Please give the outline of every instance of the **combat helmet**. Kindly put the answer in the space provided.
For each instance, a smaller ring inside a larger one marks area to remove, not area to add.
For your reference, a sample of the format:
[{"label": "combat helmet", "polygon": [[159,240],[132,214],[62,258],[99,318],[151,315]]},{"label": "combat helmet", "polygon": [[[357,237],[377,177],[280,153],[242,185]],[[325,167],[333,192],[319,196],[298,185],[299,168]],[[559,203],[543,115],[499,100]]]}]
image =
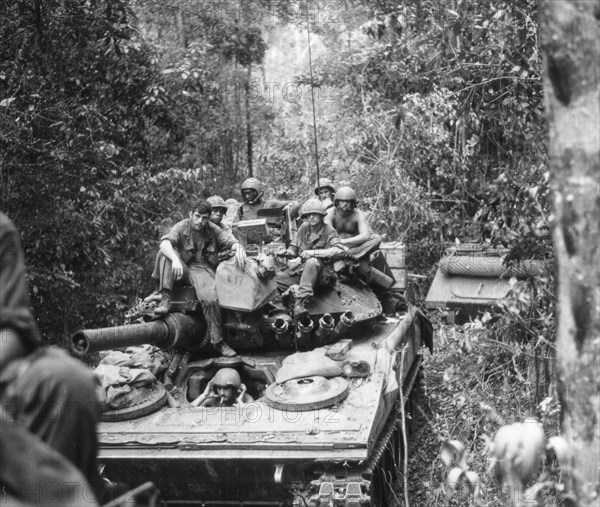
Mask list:
[{"label": "combat helmet", "polygon": [[226,202],[219,196],[215,195],[208,198],[207,201],[211,204],[212,210],[221,209],[225,212],[227,211],[227,207]]},{"label": "combat helmet", "polygon": [[303,217],[308,214],[315,213],[324,216],[326,215],[326,207],[324,203],[319,199],[315,198],[311,198],[306,201],[302,207],[300,215]]},{"label": "combat helmet", "polygon": [[239,373],[235,369],[231,368],[221,368],[215,375],[212,380],[214,387],[233,387],[237,389],[241,388],[241,379]]},{"label": "combat helmet", "polygon": [[256,178],[252,177],[245,179],[241,187],[242,197],[244,190],[255,190],[257,193],[257,197],[247,203],[253,204],[260,200],[263,194],[264,186],[262,182]]},{"label": "combat helmet", "polygon": [[335,194],[334,201],[337,205],[337,201],[341,200],[346,201],[351,201],[356,204],[357,198],[355,191],[349,186],[343,186],[338,189]]},{"label": "combat helmet", "polygon": [[335,188],[332,181],[328,178],[320,178],[318,182],[315,186],[314,191],[315,195],[318,195],[319,191],[319,189],[324,188],[328,188],[333,193],[331,194],[335,194]]},{"label": "combat helmet", "polygon": [[241,191],[249,189],[253,189],[260,193],[263,191],[263,185],[261,181],[256,178],[252,177],[250,177],[243,181],[241,188]]}]

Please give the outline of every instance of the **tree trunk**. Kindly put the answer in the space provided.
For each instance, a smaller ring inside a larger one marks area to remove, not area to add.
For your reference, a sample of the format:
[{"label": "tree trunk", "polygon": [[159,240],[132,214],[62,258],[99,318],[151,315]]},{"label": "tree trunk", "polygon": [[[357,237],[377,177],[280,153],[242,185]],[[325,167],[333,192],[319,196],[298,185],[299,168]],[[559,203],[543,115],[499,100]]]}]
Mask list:
[{"label": "tree trunk", "polygon": [[247,80],[245,88],[246,121],[247,147],[247,154],[248,176],[250,177],[254,176],[252,160],[253,160],[253,147],[252,126],[251,121],[250,98],[251,72],[251,63],[249,63],[247,73]]},{"label": "tree trunk", "polygon": [[557,328],[556,345],[559,391],[562,410],[562,432],[572,451],[569,463],[561,463],[569,496],[576,505],[587,506],[598,505],[599,498],[600,410],[599,368],[600,360],[600,252],[600,143],[599,124],[600,114],[599,63],[600,59],[599,34],[600,3],[583,0],[543,0],[540,11],[544,62],[544,80],[549,136],[550,167],[553,181],[555,213],[553,236],[557,263]]},{"label": "tree trunk", "polygon": [[187,36],[186,34],[184,18],[184,14],[182,5],[180,4],[177,8],[177,22],[178,38],[181,49],[187,50],[188,45]]}]

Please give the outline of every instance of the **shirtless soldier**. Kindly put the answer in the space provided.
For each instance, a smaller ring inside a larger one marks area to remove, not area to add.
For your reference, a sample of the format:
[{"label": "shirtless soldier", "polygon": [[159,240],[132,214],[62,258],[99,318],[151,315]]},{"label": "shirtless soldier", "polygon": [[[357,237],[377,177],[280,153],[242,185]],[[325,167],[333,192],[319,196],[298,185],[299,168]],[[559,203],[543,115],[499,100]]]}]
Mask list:
[{"label": "shirtless soldier", "polygon": [[356,209],[357,199],[355,191],[350,186],[344,186],[339,188],[335,194],[334,202],[334,206],[327,210],[327,214],[324,222],[334,227],[341,239],[341,243],[348,248],[352,257],[356,260],[360,260],[378,248],[381,243],[381,237],[373,232],[368,224],[364,213],[360,210]]}]

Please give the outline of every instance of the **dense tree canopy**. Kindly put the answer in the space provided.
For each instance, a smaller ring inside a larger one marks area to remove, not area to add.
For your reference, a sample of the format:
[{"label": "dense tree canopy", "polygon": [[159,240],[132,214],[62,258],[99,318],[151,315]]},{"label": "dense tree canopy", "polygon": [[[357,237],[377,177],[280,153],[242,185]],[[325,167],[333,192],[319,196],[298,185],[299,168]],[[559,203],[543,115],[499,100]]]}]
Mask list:
[{"label": "dense tree canopy", "polygon": [[[272,183],[273,191],[304,199],[315,177],[309,103],[300,101],[283,110],[252,87],[262,87],[269,36],[278,28],[306,33],[308,19],[315,43],[324,48],[313,60],[317,98],[317,121],[321,174],[359,186],[362,207],[370,213],[370,224],[387,238],[407,241],[411,269],[429,274],[446,242],[476,240],[514,246],[513,256],[551,256],[547,221],[547,189],[536,2],[439,2],[430,0],[349,4],[351,8],[325,12],[313,3],[273,6],[258,2],[256,11],[201,9],[193,1],[109,0],[91,3],[78,0],[16,1],[0,5],[0,139],[2,154],[2,208],[21,226],[31,272],[34,303],[44,331],[55,341],[84,323],[96,325],[118,317],[115,311],[151,288],[148,277],[157,238],[163,227],[185,213],[187,204],[205,189],[231,195],[231,185],[252,172]],[[312,81],[307,67],[296,75],[294,84],[307,90]]]}]

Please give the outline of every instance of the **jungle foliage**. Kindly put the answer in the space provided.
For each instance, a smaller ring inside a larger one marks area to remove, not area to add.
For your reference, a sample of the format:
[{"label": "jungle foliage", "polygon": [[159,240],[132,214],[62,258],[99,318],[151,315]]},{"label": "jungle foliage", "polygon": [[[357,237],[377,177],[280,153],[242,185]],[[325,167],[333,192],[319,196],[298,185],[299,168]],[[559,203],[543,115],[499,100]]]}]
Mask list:
[{"label": "jungle foliage", "polygon": [[[47,339],[58,342],[80,325],[97,326],[119,318],[119,311],[152,288],[149,276],[158,239],[165,226],[182,217],[191,199],[219,191],[229,198],[236,183],[252,172],[267,180],[275,192],[303,200],[311,191],[314,174],[311,127],[300,102],[284,114],[261,93],[251,93],[260,79],[270,31],[275,25],[306,29],[306,4],[257,2],[245,8],[226,2],[199,9],[194,1],[106,0],[91,3],[81,0],[17,0],[0,4],[0,123],[1,205],[22,230],[36,313]],[[312,36],[331,50],[314,59],[314,85],[332,99],[329,104],[317,103],[320,174],[359,187],[362,208],[370,213],[371,225],[387,239],[404,240],[409,248],[409,269],[429,275],[447,242],[485,241],[511,247],[515,257],[550,258],[544,123],[536,6],[535,0],[491,1],[382,0],[368,4],[350,1],[321,17],[315,15],[317,4],[308,2]],[[538,336],[551,328],[552,310],[550,303],[542,308]],[[504,313],[525,342],[531,339],[532,329]],[[289,136],[288,121],[300,122],[303,136]],[[312,83],[308,70],[296,78],[296,85],[307,87]],[[538,295],[551,287],[551,279],[534,281]]]}]

